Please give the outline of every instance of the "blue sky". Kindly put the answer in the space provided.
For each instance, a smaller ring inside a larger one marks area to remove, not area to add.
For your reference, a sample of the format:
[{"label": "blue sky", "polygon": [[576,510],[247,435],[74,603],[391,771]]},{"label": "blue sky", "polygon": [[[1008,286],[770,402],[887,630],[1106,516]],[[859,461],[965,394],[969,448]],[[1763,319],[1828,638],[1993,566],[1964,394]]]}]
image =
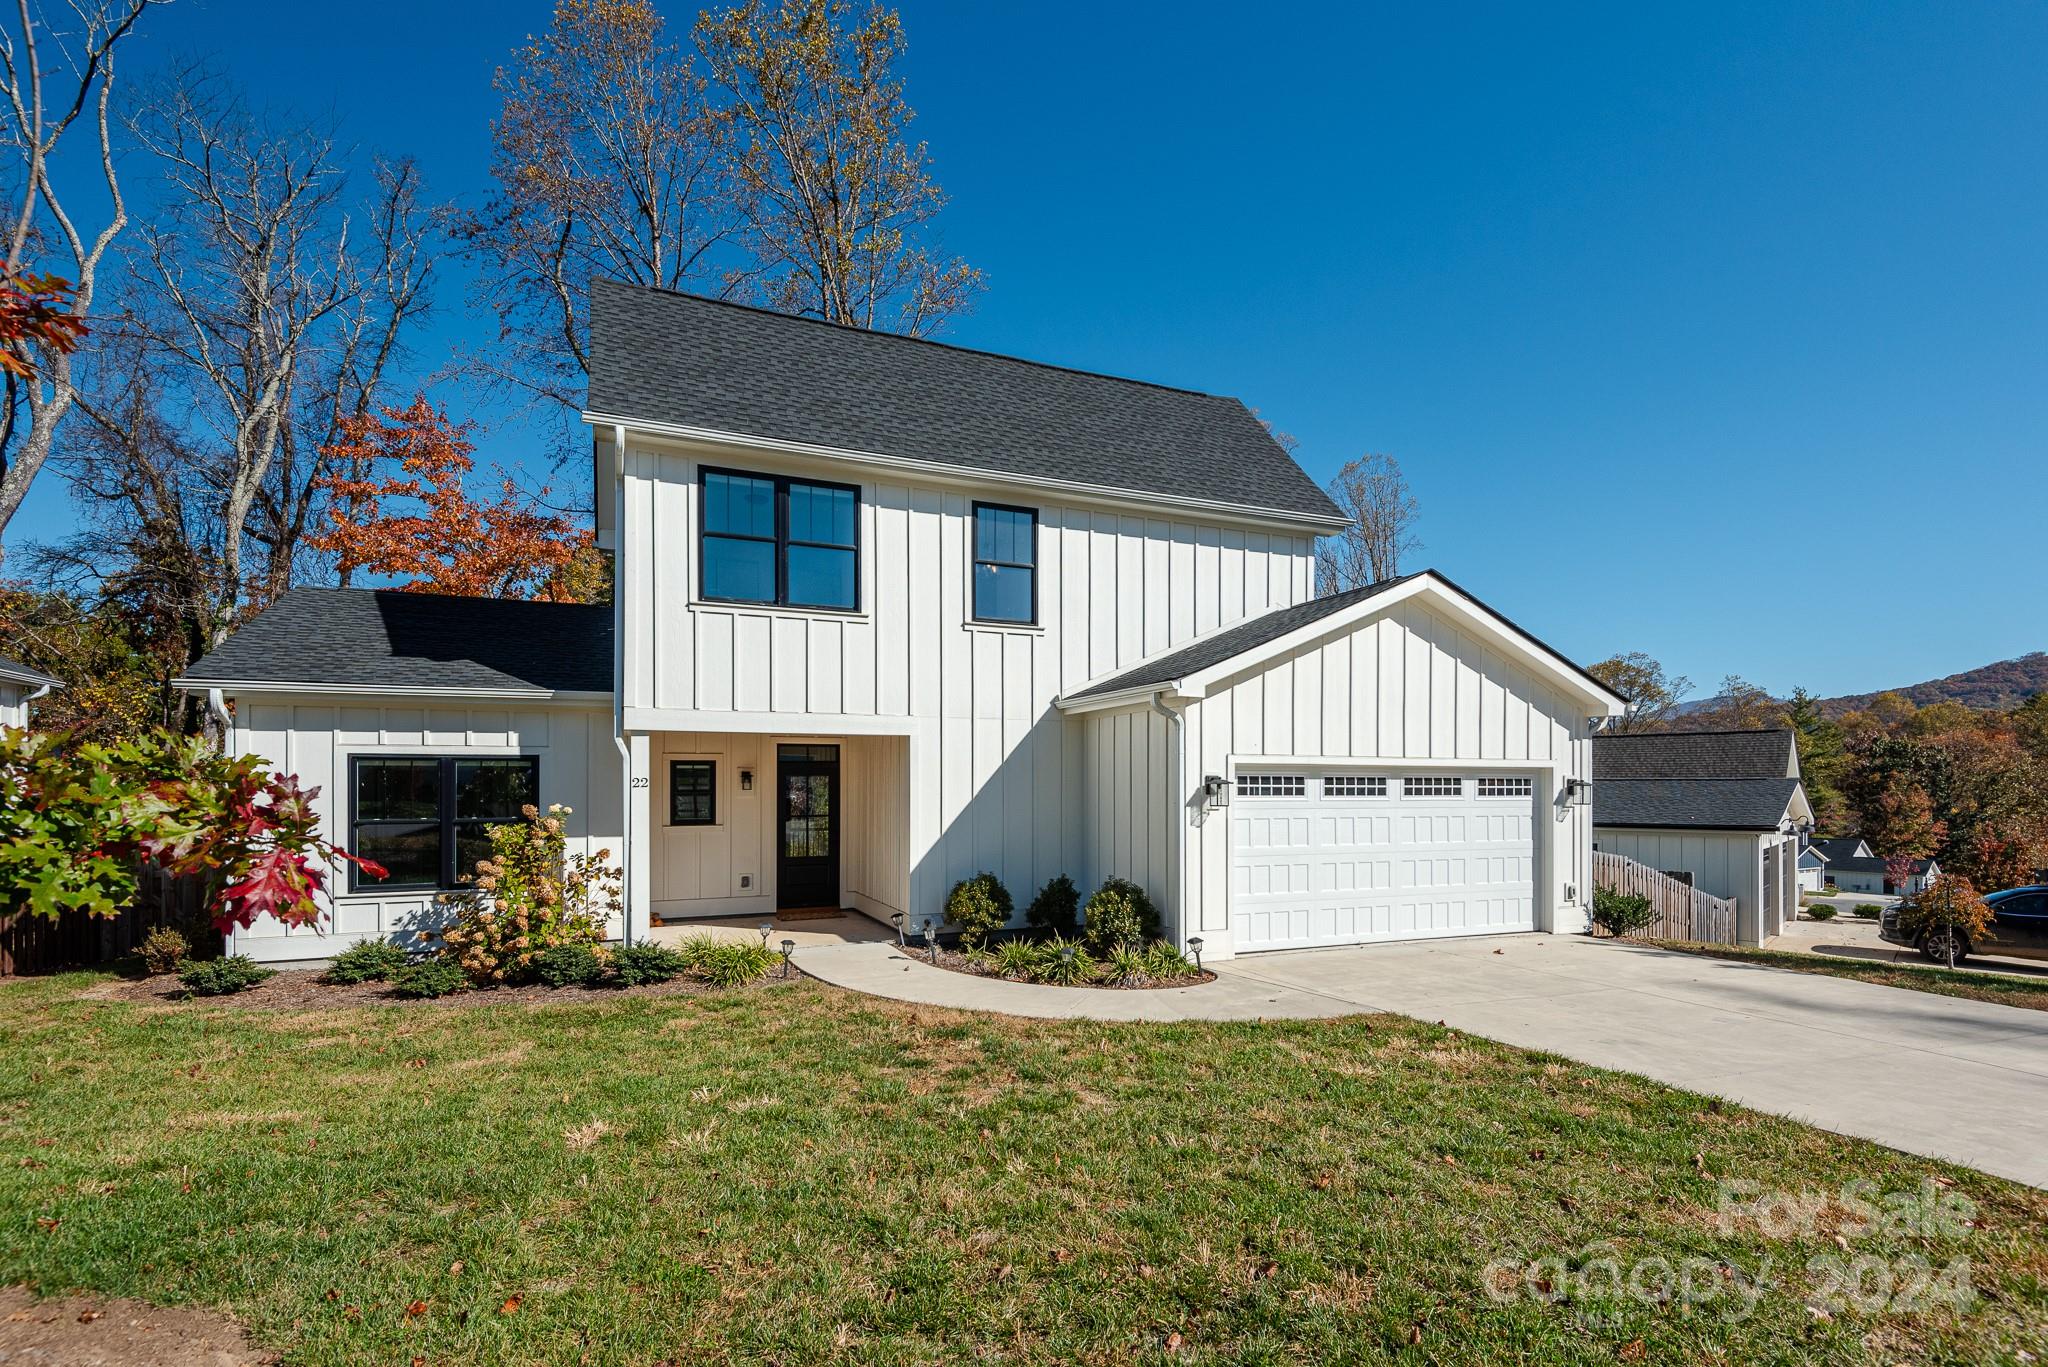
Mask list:
[{"label": "blue sky", "polygon": [[[2048,647],[2048,251],[2048,7],[1833,5],[1387,7],[968,5],[904,0],[908,90],[946,190],[945,244],[989,273],[981,306],[945,336],[965,344],[1237,395],[1302,440],[1300,458],[1319,480],[1367,450],[1399,457],[1423,506],[1419,556],[1578,659],[1643,648],[1705,686],[1734,671],[1776,690],[1863,691]],[[414,153],[442,196],[483,194],[492,67],[547,16],[544,2],[356,4],[340,9],[227,0],[184,0],[158,13],[141,65],[175,52],[212,51],[263,100],[334,114],[363,147]],[[422,364],[488,333],[454,287]],[[61,531],[69,518],[61,488],[46,480],[8,541]],[[539,448],[534,432],[501,420],[483,450],[509,464]]]}]

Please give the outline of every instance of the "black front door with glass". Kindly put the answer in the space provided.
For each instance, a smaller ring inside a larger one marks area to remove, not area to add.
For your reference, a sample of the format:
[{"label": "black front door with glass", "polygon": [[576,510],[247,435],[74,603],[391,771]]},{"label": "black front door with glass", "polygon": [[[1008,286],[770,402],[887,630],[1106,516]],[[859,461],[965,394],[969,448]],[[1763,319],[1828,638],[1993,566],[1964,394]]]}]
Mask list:
[{"label": "black front door with glass", "polygon": [[778,746],[778,779],[777,908],[838,907],[840,897],[837,841],[839,825],[839,753],[837,745],[789,744]]}]

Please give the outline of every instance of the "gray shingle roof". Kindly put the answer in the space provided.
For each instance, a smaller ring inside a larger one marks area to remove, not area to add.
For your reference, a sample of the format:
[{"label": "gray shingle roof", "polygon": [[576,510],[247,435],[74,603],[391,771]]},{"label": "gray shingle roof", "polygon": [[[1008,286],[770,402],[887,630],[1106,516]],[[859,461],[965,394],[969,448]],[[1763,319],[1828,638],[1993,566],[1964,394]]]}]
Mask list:
[{"label": "gray shingle roof", "polygon": [[1609,687],[1544,642],[1490,608],[1434,569],[1425,569],[1347,591],[1316,598],[1273,611],[1190,642],[1186,646],[1068,695],[1073,700],[1168,684],[1220,664],[1356,604],[1421,577],[1430,578],[1480,609],[1508,630],[1607,694],[1613,693]]},{"label": "gray shingle roof", "polygon": [[0,679],[40,687],[46,685],[61,686],[61,681],[49,675],[6,657],[0,657]]},{"label": "gray shingle roof", "polygon": [[1696,778],[1784,778],[1797,776],[1796,754],[1791,731],[1784,729],[1686,733],[1602,734],[1595,737],[1594,772],[1597,783],[1617,779]]},{"label": "gray shingle roof", "polygon": [[1278,609],[1199,639],[1186,646],[1074,693],[1071,697],[1078,699],[1152,686],[1163,686],[1221,663],[1419,576],[1411,574]]},{"label": "gray shingle roof", "polygon": [[612,611],[610,607],[444,596],[383,590],[302,588],[290,591],[185,672],[185,680],[200,685],[251,683],[367,686],[403,690],[528,689],[538,692],[610,692],[612,667]]},{"label": "gray shingle roof", "polygon": [[1608,778],[1601,771],[1596,753],[1593,812],[1595,826],[1775,831],[1783,820],[1800,782],[1787,778],[1676,778],[1670,779]]},{"label": "gray shingle roof", "polygon": [[1831,863],[1843,862],[1866,857],[1857,855],[1856,850],[1862,843],[1859,837],[1846,838],[1818,838],[1809,842]]},{"label": "gray shingle roof", "polygon": [[1240,401],[770,312],[701,297],[601,280],[592,282],[588,408],[593,413],[903,458],[1030,479],[1055,480],[1342,520],[1341,512]]}]

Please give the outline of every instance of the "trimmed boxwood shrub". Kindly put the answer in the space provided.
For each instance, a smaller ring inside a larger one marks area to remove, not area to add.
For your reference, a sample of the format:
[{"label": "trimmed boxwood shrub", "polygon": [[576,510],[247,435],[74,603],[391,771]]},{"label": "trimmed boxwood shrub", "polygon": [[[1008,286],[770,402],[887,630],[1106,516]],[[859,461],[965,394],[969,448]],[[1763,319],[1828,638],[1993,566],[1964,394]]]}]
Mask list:
[{"label": "trimmed boxwood shrub", "polygon": [[456,963],[443,958],[430,958],[411,963],[391,977],[391,991],[397,996],[409,998],[437,998],[464,990],[469,984],[468,978]]},{"label": "trimmed boxwood shrub", "polygon": [[615,986],[626,987],[656,984],[672,980],[690,968],[690,958],[680,951],[657,943],[641,942],[615,950],[611,956],[612,976],[610,980]]},{"label": "trimmed boxwood shrub", "polygon": [[1851,909],[1851,914],[1860,919],[1877,919],[1881,916],[1882,908],[1876,904],[1863,903],[1854,905]]},{"label": "trimmed boxwood shrub", "polygon": [[1834,918],[1837,913],[1837,908],[1830,904],[1815,904],[1805,908],[1807,916],[1812,920],[1825,922]]},{"label": "trimmed boxwood shrub", "polygon": [[1063,936],[1073,937],[1079,929],[1079,894],[1071,879],[1064,874],[1049,880],[1036,894],[1027,909],[1026,918],[1029,925]]},{"label": "trimmed boxwood shrub", "polygon": [[970,948],[982,945],[992,933],[1008,925],[1014,909],[1013,898],[995,874],[983,871],[957,883],[950,892],[945,905],[946,919],[959,928],[962,943]]},{"label": "trimmed boxwood shrub", "polygon": [[228,995],[243,991],[275,976],[275,970],[259,965],[246,956],[236,955],[214,960],[188,963],[179,972],[180,981],[191,995],[200,996]]},{"label": "trimmed boxwood shrub", "polygon": [[573,942],[550,946],[532,959],[532,971],[537,982],[552,988],[560,988],[591,985],[602,975],[604,966],[594,946],[587,943]]},{"label": "trimmed boxwood shrub", "polygon": [[1085,928],[1087,944],[1096,954],[1104,954],[1121,945],[1144,945],[1160,936],[1160,919],[1157,909],[1143,888],[1127,879],[1111,877],[1089,898],[1085,910]]},{"label": "trimmed boxwood shrub", "polygon": [[398,946],[382,940],[364,940],[335,955],[323,977],[330,983],[348,985],[388,979],[408,964],[410,956]]},{"label": "trimmed boxwood shrub", "polygon": [[1646,927],[1656,918],[1652,902],[1646,896],[1625,894],[1609,889],[1594,888],[1592,920],[1614,936],[1628,936]]}]

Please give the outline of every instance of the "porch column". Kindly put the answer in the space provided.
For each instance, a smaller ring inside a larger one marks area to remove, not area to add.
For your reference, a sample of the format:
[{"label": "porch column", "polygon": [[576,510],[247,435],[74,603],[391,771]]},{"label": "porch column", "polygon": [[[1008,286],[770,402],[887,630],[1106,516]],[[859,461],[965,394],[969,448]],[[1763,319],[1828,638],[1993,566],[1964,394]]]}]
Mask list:
[{"label": "porch column", "polygon": [[626,737],[628,752],[627,802],[624,827],[626,889],[625,924],[621,935],[627,944],[646,936],[651,927],[651,820],[653,796],[649,736],[637,732]]}]

